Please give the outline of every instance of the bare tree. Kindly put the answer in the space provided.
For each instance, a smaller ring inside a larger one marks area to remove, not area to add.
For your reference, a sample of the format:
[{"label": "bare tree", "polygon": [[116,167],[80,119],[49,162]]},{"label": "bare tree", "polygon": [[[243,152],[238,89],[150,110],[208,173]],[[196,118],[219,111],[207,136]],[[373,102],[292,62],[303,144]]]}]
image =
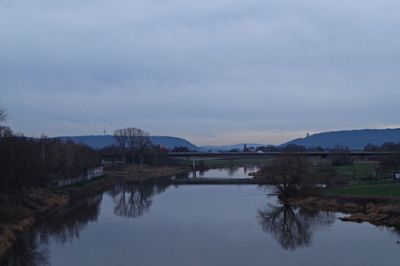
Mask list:
[{"label": "bare tree", "polygon": [[291,153],[286,153],[279,157],[274,160],[271,165],[261,169],[261,174],[271,182],[275,188],[275,193],[281,200],[285,200],[290,198],[295,197],[300,193],[300,190],[308,184],[310,180],[309,169],[309,163],[307,159],[297,154]]},{"label": "bare tree", "polygon": [[3,122],[7,120],[7,114],[5,110],[0,108],[0,122]]},{"label": "bare tree", "polygon": [[135,160],[135,155],[138,156],[139,163],[142,163],[144,154],[151,143],[149,137],[149,133],[145,132],[144,130],[132,127],[133,128],[127,128],[119,129],[114,131],[114,137],[122,151],[128,149],[131,154],[133,163]]},{"label": "bare tree", "polygon": [[[34,138],[24,137],[23,135],[14,133],[7,127],[0,127],[0,190],[18,191],[26,187],[32,187],[45,185],[49,181],[54,178],[66,177],[75,177],[84,173],[90,168],[97,167],[99,162],[97,152],[89,147],[81,144],[76,144],[72,142],[65,142],[55,139],[48,139],[43,137],[39,140]],[[19,199],[15,197],[15,203]],[[21,196],[27,196],[22,193]]]}]

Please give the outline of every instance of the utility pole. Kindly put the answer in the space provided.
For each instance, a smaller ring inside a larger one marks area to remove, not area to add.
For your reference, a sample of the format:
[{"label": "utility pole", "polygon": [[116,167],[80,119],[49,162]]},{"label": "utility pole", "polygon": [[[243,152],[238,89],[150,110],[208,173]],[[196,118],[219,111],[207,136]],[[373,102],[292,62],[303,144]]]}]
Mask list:
[{"label": "utility pole", "polygon": [[46,138],[43,134],[41,137],[40,143],[41,141],[41,161],[42,169],[44,169],[45,165],[45,146]]}]

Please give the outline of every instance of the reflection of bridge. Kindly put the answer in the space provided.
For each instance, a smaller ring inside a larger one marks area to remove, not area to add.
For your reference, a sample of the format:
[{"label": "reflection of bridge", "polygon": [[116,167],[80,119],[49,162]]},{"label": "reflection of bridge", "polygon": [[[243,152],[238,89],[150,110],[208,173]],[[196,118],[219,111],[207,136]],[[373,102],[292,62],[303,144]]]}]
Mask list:
[{"label": "reflection of bridge", "polygon": [[267,183],[263,180],[259,180],[252,178],[185,178],[181,179],[171,179],[167,181],[169,183],[175,185],[262,185]]}]

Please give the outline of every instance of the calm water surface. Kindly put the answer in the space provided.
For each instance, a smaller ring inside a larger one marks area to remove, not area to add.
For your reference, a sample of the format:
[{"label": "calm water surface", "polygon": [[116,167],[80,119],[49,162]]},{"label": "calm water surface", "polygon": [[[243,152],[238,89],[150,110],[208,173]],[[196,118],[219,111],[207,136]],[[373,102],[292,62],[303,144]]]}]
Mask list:
[{"label": "calm water surface", "polygon": [[400,238],[396,231],[383,227],[378,227],[368,224],[346,223],[337,219],[342,214],[322,212],[307,212],[279,204],[275,198],[266,196],[268,189],[250,185],[190,186],[168,187],[154,184],[140,185],[125,184],[116,186],[111,190],[91,199],[83,201],[53,216],[18,243],[10,259],[10,265],[49,265],[61,266],[86,265],[100,266],[119,265],[152,265],[202,265],[355,265],[400,265],[400,246],[396,243]]},{"label": "calm water surface", "polygon": [[259,171],[259,167],[255,166],[238,167],[232,166],[233,167],[226,168],[208,169],[210,170],[200,171],[198,170],[189,174],[189,178],[197,177],[208,178],[253,178],[249,174],[253,172]]}]

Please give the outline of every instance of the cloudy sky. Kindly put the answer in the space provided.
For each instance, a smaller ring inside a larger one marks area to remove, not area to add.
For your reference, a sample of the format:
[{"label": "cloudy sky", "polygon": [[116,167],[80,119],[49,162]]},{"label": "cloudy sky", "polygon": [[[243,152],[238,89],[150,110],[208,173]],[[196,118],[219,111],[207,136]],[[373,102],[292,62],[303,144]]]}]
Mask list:
[{"label": "cloudy sky", "polygon": [[274,144],[317,131],[358,128],[399,127],[400,101],[400,1],[334,0],[240,0],[34,0],[0,0],[0,106],[6,109],[9,115],[8,125],[14,129],[35,136],[45,133],[50,136],[65,135],[101,134],[104,126],[109,134],[116,128],[130,126],[140,127],[155,135],[171,135],[183,137],[197,144],[224,144],[242,142]]}]

